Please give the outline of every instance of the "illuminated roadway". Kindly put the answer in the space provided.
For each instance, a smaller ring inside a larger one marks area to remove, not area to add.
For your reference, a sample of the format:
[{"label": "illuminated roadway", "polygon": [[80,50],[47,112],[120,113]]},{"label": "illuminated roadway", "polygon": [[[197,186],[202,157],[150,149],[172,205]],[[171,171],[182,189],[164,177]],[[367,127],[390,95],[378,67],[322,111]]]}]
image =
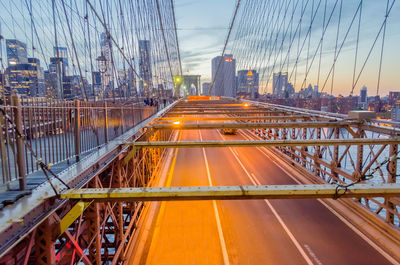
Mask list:
[{"label": "illuminated roadway", "polygon": [[[354,231],[318,200],[304,199],[300,200],[262,200],[162,202],[155,219],[155,225],[151,235],[151,242],[144,252],[146,258],[142,258],[142,264],[319,264],[342,264],[379,265],[396,263],[373,243]],[[285,168],[264,149],[251,147],[225,148],[185,148],[175,151],[165,186],[245,185],[270,184],[297,184]],[[239,140],[248,138],[240,130],[238,135],[222,135],[216,130],[189,130],[180,132],[179,139],[183,141],[204,140]]]}]

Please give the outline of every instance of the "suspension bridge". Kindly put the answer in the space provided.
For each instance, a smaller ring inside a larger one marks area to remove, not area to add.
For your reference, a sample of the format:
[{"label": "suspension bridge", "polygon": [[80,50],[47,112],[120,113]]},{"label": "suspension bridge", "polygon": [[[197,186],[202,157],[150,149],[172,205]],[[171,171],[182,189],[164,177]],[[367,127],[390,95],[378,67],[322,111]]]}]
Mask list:
[{"label": "suspension bridge", "polygon": [[[363,104],[344,113],[344,105],[335,112],[290,106],[290,101],[327,99],[329,109],[346,92],[351,100],[361,83],[374,84],[375,101],[382,94],[394,89],[396,55],[387,56],[397,36],[393,31],[400,8],[395,0],[378,2],[332,0],[232,1],[233,12],[218,56],[213,59],[209,86],[199,95],[199,85],[199,77],[188,75],[186,80],[198,80],[196,85],[185,82],[185,57],[179,45],[179,1],[167,0],[135,1],[22,0],[0,2],[1,99],[0,114],[0,264],[340,264],[400,264],[400,205],[399,160],[400,122],[378,117],[379,111],[370,111]],[[241,76],[235,69],[245,72],[246,86],[241,85]],[[307,89],[308,83],[314,83],[317,89]],[[279,99],[287,105],[274,104]],[[375,18],[368,19],[373,9]]]}]

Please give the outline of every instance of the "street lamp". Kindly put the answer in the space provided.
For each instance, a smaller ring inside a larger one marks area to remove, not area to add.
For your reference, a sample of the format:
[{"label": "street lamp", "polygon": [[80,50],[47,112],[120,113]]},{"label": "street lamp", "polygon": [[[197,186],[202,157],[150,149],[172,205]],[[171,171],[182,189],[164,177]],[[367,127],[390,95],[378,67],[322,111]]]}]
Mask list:
[{"label": "street lamp", "polygon": [[103,101],[104,99],[105,88],[104,81],[104,74],[107,70],[107,60],[102,52],[100,56],[96,59],[98,66],[99,71],[101,74],[101,81],[102,91]]},{"label": "street lamp", "polygon": [[174,76],[174,86],[175,92],[174,90],[175,97],[179,98],[180,94],[180,87],[182,83],[183,79],[183,77],[181,76]]}]

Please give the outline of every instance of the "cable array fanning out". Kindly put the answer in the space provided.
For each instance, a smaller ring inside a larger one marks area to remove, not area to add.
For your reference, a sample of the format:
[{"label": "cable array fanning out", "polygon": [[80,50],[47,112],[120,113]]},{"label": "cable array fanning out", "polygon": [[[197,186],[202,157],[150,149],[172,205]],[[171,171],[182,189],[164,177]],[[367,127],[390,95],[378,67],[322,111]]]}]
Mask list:
[{"label": "cable array fanning out", "polygon": [[[182,74],[173,0],[132,0],[126,1],[56,0],[39,1],[35,0],[7,0],[0,3],[2,10],[0,18],[0,47],[2,59],[1,70],[5,74],[10,65],[10,59],[4,55],[9,54],[11,40],[25,49],[25,57],[38,68],[38,77],[43,84],[28,92],[26,96],[37,96],[55,98],[90,100],[112,98],[158,98],[165,97],[174,91],[173,76]],[[26,60],[11,62],[11,64],[29,64]]]},{"label": "cable array fanning out", "polygon": [[[247,70],[256,71],[259,76],[259,90],[260,94],[270,93],[284,99],[291,90],[296,91],[306,90],[308,86],[319,89],[319,93],[353,95],[354,91],[364,84],[375,87],[376,95],[379,95],[381,87],[387,85],[387,80],[394,77],[392,58],[384,53],[385,46],[397,40],[395,34],[385,34],[390,29],[395,28],[398,22],[394,19],[399,11],[395,0],[379,1],[307,0],[286,0],[280,1],[242,0],[236,16],[236,22],[229,30],[230,39],[225,42],[223,56],[232,56],[236,62],[236,70]],[[285,75],[290,86],[279,91],[274,91],[274,80],[281,75]]]}]

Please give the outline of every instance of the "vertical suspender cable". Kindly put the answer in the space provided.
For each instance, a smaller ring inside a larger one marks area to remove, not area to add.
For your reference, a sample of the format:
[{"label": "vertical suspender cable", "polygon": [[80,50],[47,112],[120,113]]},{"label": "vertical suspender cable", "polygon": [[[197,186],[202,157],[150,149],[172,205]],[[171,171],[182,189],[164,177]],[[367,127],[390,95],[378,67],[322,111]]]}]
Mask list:
[{"label": "vertical suspender cable", "polygon": [[385,39],[386,31],[387,20],[388,14],[389,4],[389,0],[387,0],[387,2],[385,16],[384,26],[382,36],[382,43],[380,55],[380,61],[378,75],[377,87],[376,94],[378,97],[379,93],[380,83],[381,77],[381,73],[383,56]]},{"label": "vertical suspender cable", "polygon": [[236,17],[240,4],[240,1],[242,0],[238,0],[236,6],[234,14],[231,22],[224,46],[221,57],[220,59],[217,67],[216,72],[212,81],[212,83],[208,92],[209,97],[211,94],[212,89],[214,88],[215,82],[217,76],[223,59],[226,48],[228,43],[233,26],[235,21]]}]

